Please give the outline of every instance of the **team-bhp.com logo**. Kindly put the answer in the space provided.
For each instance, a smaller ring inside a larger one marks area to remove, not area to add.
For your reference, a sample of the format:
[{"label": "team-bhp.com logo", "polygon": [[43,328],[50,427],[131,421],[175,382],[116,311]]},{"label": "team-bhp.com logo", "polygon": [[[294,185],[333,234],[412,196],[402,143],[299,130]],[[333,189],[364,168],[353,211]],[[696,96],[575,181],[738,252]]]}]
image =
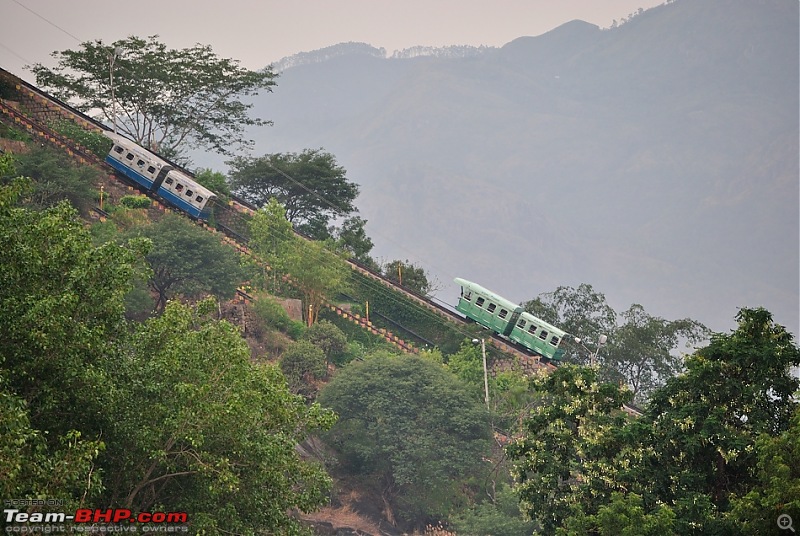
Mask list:
[{"label": "team-bhp.com logo", "polygon": [[3,515],[6,527],[4,532],[11,533],[89,532],[187,532],[188,516],[186,512],[145,512],[135,513],[128,509],[78,509],[74,513],[58,512],[37,512],[29,513],[13,508],[6,508]]}]

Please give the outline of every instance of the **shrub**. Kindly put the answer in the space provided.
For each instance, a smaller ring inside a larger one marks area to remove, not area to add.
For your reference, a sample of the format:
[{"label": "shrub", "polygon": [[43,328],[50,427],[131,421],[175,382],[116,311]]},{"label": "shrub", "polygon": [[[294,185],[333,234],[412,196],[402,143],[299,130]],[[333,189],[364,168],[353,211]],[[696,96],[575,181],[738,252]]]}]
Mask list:
[{"label": "shrub", "polygon": [[339,328],[329,321],[324,320],[320,320],[307,329],[305,335],[305,339],[309,341],[322,350],[325,357],[328,362],[339,362],[348,349],[348,342],[346,336]]},{"label": "shrub", "polygon": [[147,196],[143,195],[127,195],[120,198],[119,203],[123,206],[132,209],[149,208],[151,205],[151,200]]},{"label": "shrub", "polygon": [[293,343],[288,347],[281,360],[280,367],[286,377],[290,390],[295,393],[311,398],[317,391],[313,381],[321,379],[326,375],[327,369],[326,361],[322,350],[309,341],[302,340]]}]

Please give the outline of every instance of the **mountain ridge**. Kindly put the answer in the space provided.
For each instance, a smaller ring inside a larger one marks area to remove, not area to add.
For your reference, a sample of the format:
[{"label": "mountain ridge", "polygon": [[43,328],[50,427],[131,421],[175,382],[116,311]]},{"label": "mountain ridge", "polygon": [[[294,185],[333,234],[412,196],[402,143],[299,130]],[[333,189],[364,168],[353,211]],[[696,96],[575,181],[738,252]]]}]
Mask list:
[{"label": "mountain ridge", "polygon": [[[517,302],[562,285],[592,284],[619,311],[636,302],[659,317],[694,317],[720,332],[732,326],[737,307],[765,305],[792,331],[798,334],[798,60],[797,4],[788,0],[691,2],[683,0],[644,11],[615,28],[604,30],[576,20],[539,36],[519,38],[501,47],[458,58],[429,56],[399,59],[352,53],[289,68],[280,77],[275,93],[255,100],[254,114],[274,120],[276,126],[251,132],[260,154],[322,147],[334,154],[363,192],[357,202],[379,259],[409,258],[447,284],[455,275],[476,281]],[[457,291],[448,285],[439,296],[451,304]]]}]

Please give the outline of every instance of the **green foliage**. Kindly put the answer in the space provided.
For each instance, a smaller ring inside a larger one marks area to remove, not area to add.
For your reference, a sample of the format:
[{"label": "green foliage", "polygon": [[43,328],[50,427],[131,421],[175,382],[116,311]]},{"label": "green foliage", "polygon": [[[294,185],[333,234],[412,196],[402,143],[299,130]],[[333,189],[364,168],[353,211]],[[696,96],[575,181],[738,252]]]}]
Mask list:
[{"label": "green foliage", "polygon": [[294,232],[286,216],[286,210],[275,198],[271,198],[267,204],[254,214],[250,222],[250,246],[261,261],[266,262],[269,268],[264,267],[263,278],[265,284],[272,292],[284,294],[288,287],[296,292],[303,300],[303,311],[307,321],[307,316],[311,311],[311,323],[315,322],[325,301],[342,289],[350,271],[345,262],[334,252],[328,249],[325,244],[300,238]]},{"label": "green foliage", "polygon": [[58,133],[76,142],[81,146],[87,149],[100,159],[104,159],[109,152],[113,144],[111,140],[100,132],[87,129],[71,121],[65,119],[50,124],[50,127]]},{"label": "green foliage", "polygon": [[0,138],[2,138],[16,141],[31,142],[31,137],[28,133],[23,131],[4,124],[0,122]]},{"label": "green foliage", "polygon": [[[29,497],[92,498],[100,489],[95,460],[104,443],[100,439],[113,416],[107,413],[107,397],[114,389],[110,365],[119,351],[113,340],[126,334],[123,319],[123,297],[130,287],[129,281],[146,249],[143,243],[93,245],[89,234],[74,209],[63,203],[37,212],[18,206],[19,200],[30,186],[29,182],[17,180],[0,189],[0,303],[0,461],[0,489],[11,497]],[[0,168],[9,173],[9,161],[0,158]]]},{"label": "green foliage", "polygon": [[454,529],[456,534],[466,536],[482,536],[486,535],[499,536],[529,536],[534,533],[535,523],[525,519],[520,511],[517,497],[510,487],[504,484],[497,490],[495,501],[485,501],[473,507],[456,513],[450,518],[450,522]]},{"label": "green foliage", "polygon": [[793,464],[798,448],[796,391],[800,382],[789,373],[800,361],[800,350],[784,327],[773,324],[771,314],[763,309],[742,309],[737,317],[739,328],[729,335],[714,335],[710,344],[686,359],[686,371],[653,392],[644,416],[627,421],[618,410],[627,397],[613,384],[598,384],[596,369],[564,365],[545,379],[537,379],[534,384],[542,401],[524,421],[524,436],[509,447],[524,508],[541,523],[544,532],[564,534],[751,534],[774,529],[779,513],[796,514],[798,477]]},{"label": "green foliage", "polygon": [[195,180],[218,195],[218,197],[223,198],[230,197],[231,193],[225,175],[219,172],[216,172],[209,168],[201,168],[195,172]]},{"label": "green foliage", "polygon": [[260,319],[268,325],[285,333],[294,339],[298,339],[305,331],[305,326],[299,322],[293,321],[283,307],[271,297],[266,296],[258,299],[253,303],[253,309]]},{"label": "green foliage", "polygon": [[377,354],[362,361],[353,361],[339,371],[321,393],[318,399],[322,405],[333,409],[341,418],[327,436],[327,442],[338,450],[343,470],[350,474],[363,476],[375,483],[385,503],[398,513],[398,518],[406,522],[445,515],[458,497],[462,481],[481,464],[480,457],[487,452],[490,434],[485,409],[471,397],[462,383],[440,365],[419,357]]},{"label": "green foliage", "polygon": [[146,226],[133,229],[128,236],[139,236],[149,238],[154,246],[146,258],[153,271],[148,284],[158,295],[157,307],[159,311],[163,310],[168,300],[179,293],[190,298],[199,297],[204,294],[209,293],[224,299],[232,297],[243,276],[243,270],[240,266],[238,256],[234,250],[222,243],[217,236],[211,234],[184,218],[173,214],[167,214],[158,222]]},{"label": "green foliage", "polygon": [[642,404],[652,392],[669,378],[679,373],[683,367],[683,359],[673,354],[682,340],[687,345],[700,342],[708,337],[708,330],[701,323],[688,319],[670,321],[647,314],[641,305],[634,304],[626,311],[620,314],[625,323],[613,331],[608,345],[603,354],[603,362],[606,377],[612,381],[624,381],[632,390],[635,402]]},{"label": "green foliage", "polygon": [[686,373],[671,379],[652,395],[646,415],[652,423],[653,456],[649,463],[659,468],[650,478],[653,488],[664,502],[672,503],[679,522],[679,532],[686,533],[692,525],[706,531],[733,531],[736,526],[725,521],[724,516],[733,497],[745,495],[757,484],[756,471],[758,461],[757,440],[764,435],[776,437],[789,429],[792,417],[798,406],[794,396],[800,382],[790,374],[791,367],[800,364],[800,350],[784,327],[773,323],[771,314],[765,309],[745,309],[737,314],[738,328],[729,335],[715,334],[708,346],[699,350],[686,360]]},{"label": "green foliage", "polygon": [[671,508],[665,505],[658,505],[651,514],[645,510],[642,497],[634,493],[623,494],[618,492],[613,492],[609,503],[600,507],[596,515],[575,517],[568,520],[565,527],[557,529],[556,534],[560,536],[582,536],[588,534],[595,534],[599,536],[675,536],[675,515]]},{"label": "green foliage", "polygon": [[434,284],[430,281],[424,269],[415,265],[407,260],[405,261],[395,260],[383,265],[382,272],[385,278],[396,282],[402,286],[422,296],[426,296],[437,290]]},{"label": "green foliage", "polygon": [[319,320],[306,330],[304,338],[322,350],[325,358],[328,362],[335,363],[340,363],[348,349],[348,342],[344,333],[331,322],[324,320]]},{"label": "green foliage", "polygon": [[[641,305],[634,304],[627,310],[618,315],[606,302],[604,295],[594,290],[591,285],[583,284],[576,288],[561,286],[553,292],[544,294],[523,304],[527,311],[561,328],[571,336],[564,336],[561,347],[565,349],[565,362],[588,364],[592,356],[598,355],[602,378],[607,381],[624,382],[631,388],[636,403],[643,405],[650,393],[683,369],[683,359],[676,351],[682,343],[687,347],[707,339],[709,332],[701,323],[687,318],[671,321],[648,314]],[[598,348],[597,341],[600,335],[607,335],[608,341],[602,348]],[[621,326],[617,322],[618,316],[625,322]],[[574,340],[575,335],[583,340],[579,343]]]},{"label": "green foliage", "polygon": [[119,203],[123,206],[132,209],[143,209],[151,207],[151,200],[147,196],[143,195],[127,195],[120,198]]},{"label": "green foliage", "polygon": [[[32,68],[38,85],[82,111],[99,110],[99,118],[109,124],[115,122],[117,128],[143,146],[157,146],[160,154],[173,158],[189,142],[225,154],[230,154],[230,145],[247,146],[242,136],[247,126],[267,124],[246,114],[252,105],[239,100],[262,90],[270,91],[276,75],[268,68],[257,71],[242,69],[236,60],[218,58],[209,46],[198,44],[189,49],[170,50],[153,35],[147,39],[132,36],[106,45],[102,40],[82,42],[79,49],[54,52],[58,65],[54,70],[37,63]],[[124,118],[137,118],[129,122]]]},{"label": "green foliage", "polygon": [[315,382],[325,377],[327,373],[327,365],[323,350],[307,340],[301,340],[292,343],[286,350],[281,359],[280,366],[288,382],[290,390],[295,393],[311,398],[317,391]]},{"label": "green foliage", "polygon": [[359,192],[358,186],[346,180],[345,170],[337,164],[334,156],[319,149],[307,149],[300,153],[269,154],[258,158],[239,156],[228,162],[230,169],[230,182],[232,190],[238,195],[259,207],[265,206],[274,198],[285,207],[287,220],[298,230],[315,239],[329,239],[328,225],[331,220],[338,217],[345,217],[356,211],[353,203]]},{"label": "green foliage", "polygon": [[166,504],[176,511],[188,511],[193,531],[214,534],[267,532],[281,534],[297,534],[301,529],[291,510],[310,512],[326,502],[331,480],[320,467],[301,460],[294,447],[309,434],[331,426],[334,415],[314,404],[308,408],[302,398],[289,394],[282,374],[275,366],[252,364],[248,347],[233,324],[206,319],[202,311],[215,309],[214,303],[202,303],[197,310],[172,302],[161,316],[152,319],[137,329],[117,370],[118,380],[123,387],[109,403],[115,417],[115,426],[109,433],[109,447],[103,459],[106,475],[106,504],[116,504],[138,511],[152,510]]},{"label": "green foliage", "polygon": [[800,458],[800,406],[795,411],[788,429],[779,435],[774,437],[763,433],[756,442],[757,453],[756,482],[744,495],[732,499],[729,518],[734,525],[741,527],[742,532],[750,534],[767,534],[774,530],[778,517],[784,514],[791,516],[794,521],[800,519],[800,464],[797,463]]},{"label": "green foliage", "polygon": [[16,174],[33,179],[33,187],[27,198],[31,205],[38,208],[43,208],[52,206],[63,200],[67,200],[80,210],[86,210],[95,203],[95,184],[99,178],[100,174],[97,170],[87,166],[78,166],[64,154],[47,147],[33,147],[30,152],[14,155]]},{"label": "green foliage", "polygon": [[[400,292],[375,283],[371,278],[356,271],[352,271],[349,277],[348,292],[354,299],[362,304],[368,301],[370,305],[370,319],[375,325],[387,328],[401,337],[414,341],[415,334],[403,333],[401,326],[430,341],[446,355],[457,352],[463,342],[466,332],[474,331],[477,337],[479,327],[459,326],[442,318]],[[377,315],[383,315],[394,322],[385,322]]]},{"label": "green foliage", "polygon": [[617,433],[625,427],[626,419],[621,406],[629,400],[631,394],[612,384],[599,383],[596,369],[565,364],[550,374],[532,379],[532,387],[539,400],[524,421],[524,435],[507,447],[508,456],[514,461],[513,473],[524,510],[541,525],[545,533],[552,534],[570,518],[595,513],[599,507],[607,502],[612,491],[623,491],[619,476],[620,469],[613,460],[623,445]]},{"label": "green foliage", "polygon": [[590,284],[582,284],[577,288],[561,286],[551,293],[545,293],[534,299],[522,304],[526,311],[556,326],[573,336],[565,338],[561,345],[565,350],[564,361],[583,364],[589,363],[589,355],[580,345],[573,344],[572,337],[578,337],[585,340],[596,340],[601,333],[610,337],[616,326],[616,313],[606,302],[605,295],[596,291]]},{"label": "green foliage", "polygon": [[[208,319],[216,304],[206,301],[194,309],[172,302],[161,316],[131,327],[123,321],[123,302],[151,242],[137,239],[122,245],[110,240],[97,247],[74,210],[63,203],[39,212],[17,206],[29,183],[17,180],[0,189],[0,347],[0,491],[7,497],[66,498],[66,508],[119,506],[138,511],[174,510],[187,512],[194,532],[209,534],[306,533],[292,513],[313,511],[327,501],[331,481],[320,466],[302,461],[294,448],[310,434],[329,428],[336,417],[330,412],[291,394],[278,367],[251,364],[249,348],[232,324]],[[8,171],[8,162],[0,158],[0,167]]]},{"label": "green foliage", "polygon": [[380,270],[375,261],[368,255],[374,245],[371,239],[368,237],[364,228],[367,221],[357,216],[346,219],[340,227],[330,229],[330,233],[335,239],[337,247],[345,251],[348,257],[378,271]]}]

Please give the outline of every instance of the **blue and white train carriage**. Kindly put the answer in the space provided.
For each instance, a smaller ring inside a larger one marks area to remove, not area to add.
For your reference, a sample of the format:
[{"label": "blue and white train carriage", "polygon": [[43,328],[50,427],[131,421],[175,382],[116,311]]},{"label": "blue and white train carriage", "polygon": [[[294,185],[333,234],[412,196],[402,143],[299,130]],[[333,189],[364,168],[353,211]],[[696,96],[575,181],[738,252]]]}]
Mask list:
[{"label": "blue and white train carriage", "polygon": [[113,146],[104,160],[125,176],[157,195],[167,203],[201,220],[207,220],[216,195],[211,191],[201,185],[188,175],[134,142],[120,135],[110,132],[103,133],[113,141]]}]

